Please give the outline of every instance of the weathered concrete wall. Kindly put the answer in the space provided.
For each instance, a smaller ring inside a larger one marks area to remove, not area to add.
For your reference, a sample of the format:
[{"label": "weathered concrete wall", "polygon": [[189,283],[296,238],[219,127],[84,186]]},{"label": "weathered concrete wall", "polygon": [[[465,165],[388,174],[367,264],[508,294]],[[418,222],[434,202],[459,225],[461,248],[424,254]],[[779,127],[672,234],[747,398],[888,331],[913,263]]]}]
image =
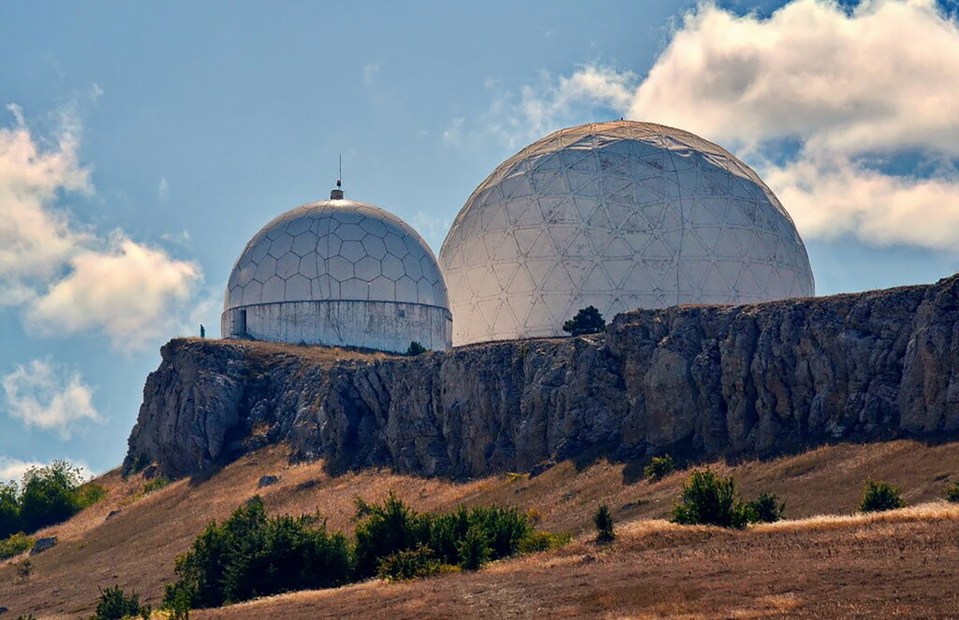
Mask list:
[{"label": "weathered concrete wall", "polygon": [[[450,312],[440,307],[409,303],[370,301],[307,301],[249,305],[225,311],[221,317],[221,333],[225,337],[249,336],[258,340],[338,346],[352,346],[394,352],[405,352],[412,341],[417,341],[426,348],[438,351],[451,347],[452,324]],[[239,315],[245,311],[245,334],[241,332]]]},{"label": "weathered concrete wall", "polygon": [[309,353],[270,352],[254,344],[175,340],[163,347],[163,363],[147,380],[138,423],[129,440],[128,465],[138,459],[156,460],[167,475],[193,474],[265,443],[287,440],[300,458],[324,458],[333,471],[379,464],[417,474],[463,477],[507,470],[526,470],[548,460],[601,455],[624,460],[662,452],[683,452],[704,458],[726,455],[763,456],[837,440],[872,440],[902,436],[944,438],[959,430],[959,279],[959,275],[936,284],[830,297],[730,307],[700,306],[628,313],[617,317],[604,334],[578,338],[514,341],[467,346],[411,358],[324,361]]}]

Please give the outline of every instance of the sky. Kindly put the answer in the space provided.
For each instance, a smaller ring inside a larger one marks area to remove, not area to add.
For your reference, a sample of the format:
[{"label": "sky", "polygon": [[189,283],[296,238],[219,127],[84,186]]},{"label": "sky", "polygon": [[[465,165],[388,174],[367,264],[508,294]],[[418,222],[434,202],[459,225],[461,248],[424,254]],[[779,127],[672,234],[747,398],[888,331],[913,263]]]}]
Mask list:
[{"label": "sky", "polygon": [[445,2],[235,2],[3,0],[0,11],[0,479],[18,478],[27,467],[63,458],[99,474],[120,464],[142,399],[144,379],[160,362],[159,347],[174,336],[197,335],[201,322],[216,337],[224,287],[233,263],[251,236],[271,218],[295,206],[329,196],[341,154],[346,197],[382,206],[416,227],[437,255],[448,227],[472,191],[502,160],[557,128],[623,117],[681,127],[729,149],[757,170],[789,211],[806,243],[820,295],[931,282],[959,271],[959,10],[953,0],[770,1]]}]

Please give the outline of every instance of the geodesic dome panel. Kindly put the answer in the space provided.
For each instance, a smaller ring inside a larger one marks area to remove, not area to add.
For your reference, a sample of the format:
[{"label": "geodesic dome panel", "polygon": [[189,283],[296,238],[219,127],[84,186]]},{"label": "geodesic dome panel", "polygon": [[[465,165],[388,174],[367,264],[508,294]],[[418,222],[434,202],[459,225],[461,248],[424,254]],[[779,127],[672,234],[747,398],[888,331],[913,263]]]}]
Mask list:
[{"label": "geodesic dome panel", "polygon": [[224,309],[261,304],[309,301],[370,301],[411,303],[448,308],[447,289],[433,253],[415,230],[393,214],[372,205],[349,200],[332,200],[307,204],[280,215],[269,223],[250,240],[231,272],[225,298]]},{"label": "geodesic dome panel", "polygon": [[657,308],[686,303],[738,304],[814,294],[814,281],[805,248],[787,212],[754,171],[722,148],[685,131],[648,123],[622,121],[585,125],[555,132],[505,161],[474,191],[455,220],[440,252],[440,262],[448,287],[453,316],[453,345],[508,338],[561,335],[562,324],[586,305],[596,306],[609,321],[615,314],[637,308]]}]

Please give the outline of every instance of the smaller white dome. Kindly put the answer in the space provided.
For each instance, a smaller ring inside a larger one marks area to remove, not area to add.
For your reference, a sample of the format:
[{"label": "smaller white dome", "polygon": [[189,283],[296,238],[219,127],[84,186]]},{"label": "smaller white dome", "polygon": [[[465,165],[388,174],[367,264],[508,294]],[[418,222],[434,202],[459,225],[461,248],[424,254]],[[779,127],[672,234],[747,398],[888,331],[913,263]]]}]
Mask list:
[{"label": "smaller white dome", "polygon": [[415,303],[448,308],[446,287],[434,254],[416,231],[396,216],[376,206],[350,200],[330,200],[306,204],[282,214],[263,227],[249,242],[233,268],[226,293],[224,310],[248,305],[280,302],[350,300]]},{"label": "smaller white dome", "polygon": [[452,324],[445,282],[432,251],[415,230],[393,214],[372,205],[343,199],[341,190],[334,190],[333,199],[303,205],[283,214],[268,223],[250,240],[233,267],[226,291],[220,331],[224,337],[246,337],[270,341],[359,347],[404,353],[413,340],[434,351],[450,347]]}]

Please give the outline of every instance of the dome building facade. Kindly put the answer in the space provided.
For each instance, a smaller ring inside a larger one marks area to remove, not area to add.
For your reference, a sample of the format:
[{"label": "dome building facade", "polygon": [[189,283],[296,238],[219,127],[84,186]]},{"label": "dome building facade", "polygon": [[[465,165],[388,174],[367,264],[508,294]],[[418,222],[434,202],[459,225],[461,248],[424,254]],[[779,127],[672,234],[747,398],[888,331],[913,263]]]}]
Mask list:
[{"label": "dome building facade", "polygon": [[335,189],[330,200],[303,205],[281,215],[267,224],[250,240],[233,267],[226,292],[220,330],[223,337],[246,337],[260,340],[338,346],[350,346],[404,353],[414,340],[428,349],[443,350],[451,345],[451,318],[444,279],[431,250],[416,231],[396,216],[376,206],[344,199],[342,190]]},{"label": "dome building facade", "polygon": [[635,308],[659,308],[685,303],[738,304],[814,294],[814,280],[805,247],[788,213],[754,171],[727,151],[688,132],[650,123],[622,121],[584,125],[558,131],[536,142],[502,163],[473,193],[455,219],[440,251],[440,265],[447,280],[454,323],[453,344],[562,334],[562,324],[583,307],[594,305],[607,318]]}]

